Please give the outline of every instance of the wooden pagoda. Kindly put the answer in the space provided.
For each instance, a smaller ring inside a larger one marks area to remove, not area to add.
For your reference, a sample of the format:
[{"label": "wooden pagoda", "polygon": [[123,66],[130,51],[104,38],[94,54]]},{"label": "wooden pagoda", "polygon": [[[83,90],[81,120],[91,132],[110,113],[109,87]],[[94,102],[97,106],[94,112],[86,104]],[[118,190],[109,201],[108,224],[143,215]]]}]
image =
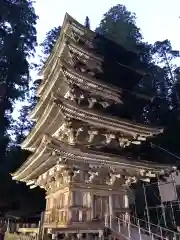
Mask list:
[{"label": "wooden pagoda", "polygon": [[162,133],[163,129],[156,127],[141,124],[125,118],[120,114],[115,117],[112,111],[113,106],[118,106],[122,109],[127,100],[137,101],[141,98],[144,105],[150,100],[144,96],[133,93],[133,89],[145,74],[143,67],[135,53],[130,52],[97,34],[79,23],[66,13],[60,35],[51,54],[41,72],[42,80],[37,92],[39,100],[29,117],[37,123],[22,144],[22,148],[29,150],[33,153],[29,158],[13,175],[13,180],[25,182],[31,189],[38,186],[46,190],[46,206],[44,222],[44,227],[52,231],[67,234],[77,233],[100,233],[102,227],[99,221],[93,221],[103,219],[105,214],[120,216],[128,216],[129,208],[129,198],[131,194],[129,186],[140,178],[155,177],[158,172],[169,167],[151,162],[131,160],[119,154],[122,149],[127,148],[133,144],[138,145],[157,134]]}]

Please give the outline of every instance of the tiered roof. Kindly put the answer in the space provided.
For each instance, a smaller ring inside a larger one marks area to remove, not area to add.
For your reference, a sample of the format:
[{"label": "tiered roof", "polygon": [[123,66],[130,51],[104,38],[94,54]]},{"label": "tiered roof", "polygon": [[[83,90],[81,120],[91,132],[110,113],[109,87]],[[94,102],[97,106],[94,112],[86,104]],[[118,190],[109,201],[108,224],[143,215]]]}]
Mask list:
[{"label": "tiered roof", "polygon": [[[114,165],[120,168],[134,168],[135,171],[140,168],[151,170],[155,168],[158,172],[164,165],[155,165],[149,162],[132,162],[116,154],[103,153],[102,149],[123,148],[133,144],[139,144],[146,139],[162,132],[162,128],[145,125],[112,115],[110,110],[108,115],[105,110],[107,109],[111,110],[111,105],[123,105],[130,97],[134,102],[138,99],[142,99],[144,105],[151,99],[132,91],[145,74],[143,67],[135,53],[130,52],[86,28],[80,24],[67,14],[66,14],[61,33],[53,49],[52,53],[48,59],[41,72],[43,79],[36,93],[40,99],[36,106],[29,117],[37,123],[22,144],[22,148],[28,149],[34,153],[30,157],[13,176],[14,180],[27,181],[34,180],[45,171],[55,165],[60,156],[66,162],[73,162],[92,164],[104,164],[110,166]],[[114,85],[108,84],[110,82],[114,83]]]}]

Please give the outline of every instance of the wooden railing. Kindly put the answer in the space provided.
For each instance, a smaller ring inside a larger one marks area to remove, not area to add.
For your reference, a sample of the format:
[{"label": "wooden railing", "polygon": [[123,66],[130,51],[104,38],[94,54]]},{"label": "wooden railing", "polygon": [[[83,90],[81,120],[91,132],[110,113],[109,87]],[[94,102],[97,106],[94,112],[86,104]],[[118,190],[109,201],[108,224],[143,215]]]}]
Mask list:
[{"label": "wooden railing", "polygon": [[68,212],[64,210],[65,211],[63,211],[56,209],[57,210],[53,209],[52,210],[45,213],[44,220],[44,224],[66,224],[68,220]]},{"label": "wooden railing", "polygon": [[39,227],[38,224],[34,223],[30,223],[26,224],[22,224],[24,225],[18,229],[18,233],[19,237],[20,240],[38,240],[39,231]]}]

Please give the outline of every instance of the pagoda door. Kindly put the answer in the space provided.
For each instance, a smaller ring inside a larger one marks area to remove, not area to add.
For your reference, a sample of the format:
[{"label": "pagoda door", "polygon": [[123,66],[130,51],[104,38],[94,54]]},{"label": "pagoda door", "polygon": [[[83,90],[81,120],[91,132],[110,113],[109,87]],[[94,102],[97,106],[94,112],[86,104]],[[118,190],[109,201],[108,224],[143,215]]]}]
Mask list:
[{"label": "pagoda door", "polygon": [[94,204],[94,214],[93,214],[95,218],[102,219],[104,219],[105,214],[109,213],[108,212],[109,206],[109,201],[107,196],[102,196],[94,195],[94,199],[93,204],[94,202],[93,206]]}]

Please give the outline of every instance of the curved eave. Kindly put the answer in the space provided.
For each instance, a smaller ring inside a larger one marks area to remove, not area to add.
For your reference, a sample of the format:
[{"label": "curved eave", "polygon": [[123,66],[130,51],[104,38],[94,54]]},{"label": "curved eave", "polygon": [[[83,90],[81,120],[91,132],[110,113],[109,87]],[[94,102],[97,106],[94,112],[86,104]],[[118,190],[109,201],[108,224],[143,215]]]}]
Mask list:
[{"label": "curved eave", "polygon": [[135,136],[140,135],[146,137],[148,137],[159,134],[163,132],[163,128],[151,127],[142,124],[138,124],[130,121],[119,118],[105,116],[94,111],[89,109],[82,109],[77,105],[71,101],[70,100],[66,100],[60,97],[56,100],[56,102],[63,111],[64,114],[68,117],[78,119],[82,121],[87,122],[95,126],[97,126],[108,129],[108,130],[124,132],[126,134],[134,135]]},{"label": "curved eave", "polygon": [[96,33],[90,29],[85,27],[85,26],[80,23],[75,19],[67,13],[66,14],[67,19],[68,17],[70,24],[71,22],[72,27],[77,28],[75,29],[79,29],[80,32],[83,32],[88,33],[89,37],[93,39],[96,35]]},{"label": "curved eave", "polygon": [[[43,67],[39,74],[44,76],[46,75],[45,73],[50,65],[51,66],[52,69],[53,67],[51,65],[52,64],[54,60],[56,62],[52,65],[55,66],[57,60],[63,50],[63,48],[62,44],[65,45],[65,39],[69,39],[70,44],[69,45],[74,48],[78,51],[87,55],[95,59],[102,61],[103,59],[103,57],[91,52],[90,50],[83,47],[81,47],[74,41],[68,37],[66,36],[66,32],[69,25],[70,24],[72,28],[73,26],[81,32],[85,33],[86,32],[91,33],[89,34],[93,37],[92,38],[96,36],[96,33],[95,33],[79,23],[68,14],[66,13],[60,35],[56,42],[54,47],[53,48],[52,52]],[[45,87],[46,85],[47,79],[44,79],[40,85],[37,91],[37,94],[40,95],[42,91]],[[123,65],[119,63],[122,66],[127,68],[131,71],[133,71],[140,75],[144,76],[145,74],[132,68],[128,66]]]},{"label": "curved eave", "polygon": [[68,64],[64,61],[62,61],[64,68],[65,66],[63,73],[64,71],[65,76],[67,76],[74,80],[75,84],[81,84],[82,89],[87,89],[88,86],[90,88],[87,90],[94,92],[92,91],[98,92],[98,95],[104,97],[104,98],[116,101],[118,103],[123,103],[120,98],[121,98],[121,96],[122,90],[120,89],[116,90],[110,86],[103,84],[98,80],[93,80],[93,78],[88,77],[84,74],[79,73],[75,71],[75,69]]},{"label": "curved eave", "polygon": [[[55,165],[58,157],[64,158],[69,161],[82,163],[91,164],[102,165],[107,165],[117,167],[124,169],[137,169],[156,170],[158,171],[162,169],[166,169],[171,166],[147,161],[138,161],[140,162],[129,160],[123,157],[119,157],[118,155],[104,153],[96,152],[97,151],[79,149],[66,144],[58,140],[51,137],[45,137],[49,140],[46,145],[45,150],[40,153],[35,158],[35,154],[27,161],[26,166],[24,165],[15,173],[13,175],[16,180],[27,181],[35,179],[49,169]],[[46,149],[48,148],[49,154],[45,154]],[[40,145],[44,146],[42,141]],[[55,151],[56,154],[51,155]]]},{"label": "curved eave", "polygon": [[[43,79],[43,80],[39,86],[36,92],[37,96],[42,97],[43,97],[44,90],[45,92],[49,84],[49,79],[51,82],[51,78],[53,78],[53,75],[52,77],[54,70],[55,72],[55,68],[59,68],[59,66],[57,66],[59,62],[60,58],[61,55],[64,50],[64,48],[66,45],[66,37],[65,37],[59,42],[59,46],[58,55],[56,59],[57,60],[55,60],[50,73],[46,78],[47,79]],[[87,55],[88,54],[89,56],[89,53],[84,52],[82,48],[82,51],[81,48],[78,50],[85,54]],[[95,55],[94,58],[96,58]],[[99,59],[98,57],[97,59]],[[73,47],[73,44],[72,45]]]},{"label": "curved eave", "polygon": [[29,169],[30,170],[33,165],[37,162],[39,161],[39,159],[43,160],[43,157],[41,156],[45,156],[49,157],[49,154],[47,150],[47,144],[48,138],[45,136],[42,137],[41,142],[36,150],[24,163],[16,172],[12,174],[14,180],[18,180],[19,181],[23,179],[26,175],[27,169]]},{"label": "curved eave", "polygon": [[[65,75],[61,77],[71,76],[70,77],[74,82],[76,84],[81,84],[82,86],[82,90],[84,87],[86,91],[88,86],[89,87],[89,91],[93,91],[97,92],[99,96],[112,100],[118,103],[123,103],[120,98],[122,90],[117,88],[106,85],[105,85],[98,80],[96,81],[91,78],[86,77],[84,74],[77,73],[70,65],[65,62],[66,61],[61,60],[62,64],[59,68],[58,72],[56,73],[54,77],[50,79],[50,82],[48,82],[48,86],[43,93],[40,100],[39,101],[31,112],[28,117],[32,120],[36,121],[38,116],[39,116],[42,111],[40,110],[44,110],[43,107],[45,104],[46,100],[54,89],[54,87],[59,80],[61,72],[62,70],[63,75]],[[83,85],[82,81],[84,81]]]},{"label": "curved eave", "polygon": [[43,67],[39,73],[39,75],[44,75],[44,74],[48,67],[52,60],[53,62],[54,58],[54,55],[58,52],[59,46],[63,37],[64,33],[65,30],[70,20],[69,16],[70,15],[66,13],[65,16],[61,30],[60,35],[57,40],[53,48],[51,53],[47,59]]},{"label": "curved eave", "polygon": [[51,131],[56,131],[61,123],[60,119],[61,119],[62,114],[60,109],[56,106],[56,104],[50,101],[45,110],[36,124],[26,138],[21,145],[22,148],[25,149],[29,149],[34,150],[34,149],[36,145],[40,134],[44,133],[45,132],[50,135]]},{"label": "curved eave", "polygon": [[73,156],[74,157],[80,161],[91,163],[93,164],[93,162],[95,163],[99,162],[100,166],[104,163],[109,163],[110,165],[115,164],[125,166],[130,168],[134,167],[138,169],[145,168],[150,170],[157,169],[167,168],[168,165],[170,168],[170,165],[160,164],[149,161],[142,160],[137,162],[138,161],[132,161],[127,159],[123,157],[119,157],[119,156],[115,154],[103,153],[86,149],[79,149],[62,142],[52,137],[48,138],[52,140],[49,143],[49,148],[55,149],[60,150],[60,155],[62,150],[69,158],[73,160]]},{"label": "curved eave", "polygon": [[[68,46],[75,49],[74,50],[78,53],[80,53],[102,62],[103,64],[104,58],[103,56],[100,56],[96,53],[95,53],[88,49],[82,46],[79,46],[78,43],[77,43],[73,40],[68,37],[66,38],[69,39]],[[142,77],[144,77],[147,73],[143,71],[138,70],[127,65],[125,65],[117,61],[116,63],[121,67],[125,68],[132,72],[133,72],[138,75]]]},{"label": "curved eave", "polygon": [[75,77],[77,82],[78,82],[77,78],[78,79],[79,78],[79,83],[81,79],[85,81],[85,84],[90,85],[91,85],[93,89],[99,89],[100,93],[103,92],[107,95],[106,97],[110,99],[116,99],[117,102],[122,103],[121,96],[122,92],[127,92],[135,96],[137,96],[137,98],[145,99],[147,101],[152,101],[152,97],[149,97],[142,94],[137,93],[121,88],[115,86],[110,84],[106,84],[102,81],[99,79],[94,79],[94,78],[80,72],[77,72],[70,64],[65,61],[61,59],[62,67],[64,67],[67,73],[71,74]]},{"label": "curved eave", "polygon": [[81,53],[79,54],[84,55],[97,60],[102,62],[104,61],[104,57],[103,56],[99,56],[99,55],[86,48],[82,46],[79,46],[78,43],[75,42],[75,41],[71,39],[67,36],[66,38],[68,39],[68,46],[74,50],[74,52]]},{"label": "curved eave", "polygon": [[[38,136],[45,132],[48,134],[55,132],[59,127],[61,123],[60,119],[62,119],[62,115],[82,121],[86,122],[94,126],[107,129],[111,131],[119,132],[133,136],[133,137],[142,136],[147,138],[152,136],[163,132],[162,128],[151,127],[117,118],[113,117],[104,116],[89,109],[81,109],[78,105],[71,101],[64,99],[60,97],[54,101],[57,103],[50,101],[46,108],[44,112],[34,127],[21,145],[21,147],[25,149],[34,148],[37,143]],[[55,104],[58,103],[59,107]]]},{"label": "curved eave", "polygon": [[53,77],[53,74],[57,65],[58,65],[59,59],[60,58],[57,58],[53,65],[53,66],[50,73],[42,83],[41,81],[41,83],[38,87],[36,91],[36,95],[39,97],[43,96],[42,95],[43,90],[47,88],[49,84],[49,80],[50,82]]},{"label": "curved eave", "polygon": [[[40,70],[39,75],[44,75],[47,70],[49,65],[54,61],[54,57],[57,53],[59,56],[59,50],[61,43],[61,42],[63,38],[67,28],[69,24],[71,24],[77,27],[80,31],[84,31],[85,27],[79,23],[74,19],[67,13],[66,12],[64,19],[60,34],[60,35],[57,40],[53,48],[51,53],[47,59],[42,69]],[[95,35],[95,34],[92,30],[91,33],[94,37]]]},{"label": "curved eave", "polygon": [[[90,29],[87,28],[76,20],[71,16],[67,13],[66,12],[66,17],[67,17],[71,25],[74,29],[75,30],[79,29],[79,32],[82,32],[87,34],[91,41],[92,40],[97,36],[97,35],[101,37],[102,38],[106,39],[106,37],[104,37],[104,36],[97,33],[96,33]],[[131,70],[137,73],[138,74],[143,76],[147,74],[143,71],[139,71],[128,66],[126,66],[120,63],[117,64],[120,64],[122,66],[129,68],[129,70]],[[129,54],[136,56],[134,55],[138,56],[137,55],[135,52],[126,50],[125,48],[118,44],[116,42],[109,39],[107,39],[111,42],[112,42],[118,46],[116,47],[121,47],[123,49],[128,53],[131,53]],[[88,53],[90,51],[89,49],[87,50],[83,49]],[[102,57],[99,57],[99,59],[102,59]],[[76,42],[75,44],[77,46],[78,46]]]},{"label": "curved eave", "polygon": [[[71,22],[72,18],[66,13],[64,20],[63,25],[61,29],[60,35],[57,40],[50,55],[47,60],[42,69],[39,73],[39,75],[43,75],[43,76],[47,75],[45,74],[46,70],[47,72],[48,66],[52,64],[53,66],[51,71],[53,71],[53,69],[55,66],[58,60],[58,57],[62,55],[61,54],[63,51],[65,44],[66,46],[66,41],[67,37],[65,34],[66,31],[70,22]],[[47,83],[47,79],[43,79],[43,80],[37,90],[37,95],[40,96],[44,88],[46,88]],[[99,59],[101,58],[96,58]],[[54,60],[54,65],[53,63]]]},{"label": "curved eave", "polygon": [[61,42],[59,46],[58,54],[51,68],[50,72],[46,78],[46,80],[44,77],[44,80],[39,86],[36,91],[36,93],[38,97],[42,97],[42,96],[46,90],[49,84],[49,83],[54,76],[53,77],[54,73],[56,76],[56,71],[59,71],[60,66],[61,68],[60,57],[61,55],[64,50],[65,46],[66,46],[65,39],[64,37],[61,41]]},{"label": "curved eave", "polygon": [[62,64],[67,70],[69,72],[80,78],[82,78],[86,80],[86,81],[100,86],[101,87],[102,87],[107,90],[112,92],[113,93],[119,95],[120,93],[121,95],[122,89],[110,84],[106,84],[102,81],[99,79],[94,79],[93,77],[87,76],[87,75],[80,72],[77,72],[70,64],[63,60],[61,60]]},{"label": "curved eave", "polygon": [[36,165],[38,166],[33,168],[34,170],[29,172],[29,173],[23,176],[22,175],[21,181],[27,182],[28,181],[38,178],[38,176],[42,174],[46,171],[47,171],[56,164],[57,160],[57,157],[49,155],[43,155],[43,157],[41,157]]},{"label": "curved eave", "polygon": [[49,97],[47,93],[47,98],[45,99],[40,99],[31,112],[29,113],[28,118],[29,119],[33,121],[37,121],[38,116],[40,115],[39,113],[43,112],[44,108],[48,104],[49,100]]},{"label": "curved eave", "polygon": [[[46,101],[49,97],[53,91],[55,87],[57,90],[56,86],[57,81],[61,81],[60,80],[59,78],[62,76],[60,76],[61,72],[61,67],[59,67],[59,69],[55,75],[55,76],[51,78],[49,84],[48,82],[48,87],[46,89],[38,102],[34,108],[30,113],[28,116],[29,119],[33,120],[37,120],[37,117],[41,114],[38,114],[42,112],[41,109],[43,109],[43,105],[44,106]],[[58,82],[59,85],[60,82]]]},{"label": "curved eave", "polygon": [[[51,75],[56,67],[57,63],[58,62],[65,45],[66,45],[66,39],[70,39],[69,40],[67,45],[72,48],[76,49],[76,51],[86,55],[92,58],[99,60],[103,60],[103,58],[99,56],[99,57],[94,54],[95,53],[90,53],[90,51],[83,47],[81,47],[74,41],[65,35],[65,31],[63,34],[63,32],[65,28],[63,25],[60,36],[57,41],[58,47],[55,44],[55,49],[50,56],[52,55],[52,57],[54,60],[55,59],[54,62],[52,66],[51,67],[51,71],[48,77],[45,78],[40,85],[37,90],[37,95],[41,97],[42,93],[49,83],[49,81],[48,80]],[[114,91],[115,94],[115,91],[120,92],[118,91],[122,91],[114,86],[109,86],[100,82],[98,83],[103,86],[107,89]],[[121,66],[122,68],[122,66],[129,69],[131,71],[133,71],[141,75],[145,75],[140,73],[137,70],[133,69],[128,66],[123,65],[119,63]],[[71,17],[67,14],[66,18],[65,16],[65,22],[71,22]],[[56,60],[54,57],[54,55],[58,55],[56,57]],[[54,61],[52,60],[47,64],[51,64],[51,61]],[[68,20],[66,20],[67,17]],[[68,24],[66,23],[65,23],[66,25]],[[55,51],[56,51],[58,52],[56,53]],[[44,74],[43,74],[44,76],[46,75]]]}]

